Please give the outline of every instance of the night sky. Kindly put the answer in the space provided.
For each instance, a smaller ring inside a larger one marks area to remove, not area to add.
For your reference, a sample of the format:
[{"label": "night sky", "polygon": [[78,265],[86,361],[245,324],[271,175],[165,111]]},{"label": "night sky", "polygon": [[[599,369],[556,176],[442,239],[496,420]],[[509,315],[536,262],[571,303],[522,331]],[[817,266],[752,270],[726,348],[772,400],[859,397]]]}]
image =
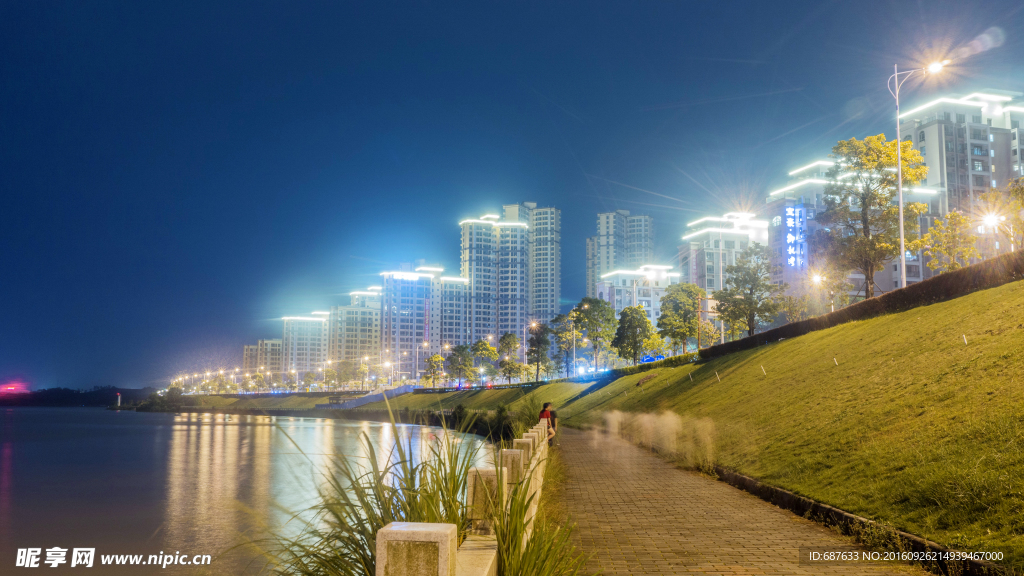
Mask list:
[{"label": "night sky", "polygon": [[419,2],[48,2],[0,1],[0,381],[21,380],[35,388],[163,385],[177,373],[239,366],[242,344],[280,335],[280,318],[348,302],[344,294],[377,282],[379,272],[419,258],[458,270],[459,219],[497,211],[502,204],[529,200],[563,209],[563,297],[567,303],[584,295],[585,238],[594,233],[596,212],[619,208],[656,215],[660,256],[669,264],[686,221],[760,203],[769,187],[784,181],[788,170],[824,156],[836,140],[892,130],[893,100],[884,86],[894,63],[910,68],[941,57],[996,25],[1007,34],[1003,45],[958,62],[943,78],[906,84],[905,108],[944,91],[965,92],[984,87],[1024,91],[1024,10],[1020,0],[851,2]]}]

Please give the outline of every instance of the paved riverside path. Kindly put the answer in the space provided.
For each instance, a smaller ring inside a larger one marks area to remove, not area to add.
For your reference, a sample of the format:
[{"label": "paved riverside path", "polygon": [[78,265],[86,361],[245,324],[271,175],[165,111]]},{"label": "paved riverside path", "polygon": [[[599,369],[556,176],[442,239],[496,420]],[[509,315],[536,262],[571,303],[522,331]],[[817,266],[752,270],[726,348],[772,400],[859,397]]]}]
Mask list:
[{"label": "paved riverside path", "polygon": [[606,575],[633,574],[798,575],[926,574],[921,570],[904,565],[890,564],[867,566],[860,564],[830,565],[799,565],[799,546],[850,546],[850,542],[821,526],[772,505],[727,484],[676,468],[658,457],[623,440],[607,438],[604,434],[563,429],[558,439],[567,473],[563,496],[572,520],[578,524],[573,543],[592,556],[587,566],[587,574],[599,571]]}]

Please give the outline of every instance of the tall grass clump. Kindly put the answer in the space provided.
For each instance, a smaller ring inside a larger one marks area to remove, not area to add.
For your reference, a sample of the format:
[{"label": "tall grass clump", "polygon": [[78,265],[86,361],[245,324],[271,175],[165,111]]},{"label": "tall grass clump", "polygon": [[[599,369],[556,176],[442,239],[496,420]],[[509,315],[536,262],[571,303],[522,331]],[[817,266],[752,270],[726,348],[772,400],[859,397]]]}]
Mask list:
[{"label": "tall grass clump", "polygon": [[326,476],[325,485],[320,489],[319,502],[303,514],[306,519],[298,536],[277,535],[260,545],[268,561],[267,572],[283,576],[374,576],[376,571],[376,533],[391,522],[449,523],[458,526],[460,543],[469,527],[464,499],[469,471],[477,460],[478,449],[470,448],[462,441],[465,433],[449,431],[446,426],[419,461],[415,461],[411,434],[404,443],[393,419],[391,425],[395,444],[382,455],[365,432],[360,435],[368,462],[367,466],[360,466],[343,454],[334,455],[335,474]]},{"label": "tall grass clump", "polygon": [[571,544],[571,535],[575,528],[574,524],[558,524],[537,518],[538,493],[534,484],[534,470],[529,470],[520,482],[513,483],[509,491],[506,506],[491,506],[493,531],[498,543],[498,576],[576,576],[583,569],[586,558]]},{"label": "tall grass clump", "polygon": [[[367,432],[360,435],[368,464],[360,466],[343,454],[334,455],[334,474],[328,474],[319,495],[319,502],[304,513],[293,516],[292,523],[304,518],[298,537],[279,534],[256,544],[267,560],[266,573],[282,576],[376,576],[377,532],[392,522],[444,523],[457,525],[460,545],[471,531],[466,498],[469,473],[478,461],[479,449],[470,447],[463,441],[474,425],[472,416],[465,417],[457,431],[451,431],[443,420],[442,431],[417,462],[411,434],[403,441],[393,415],[390,424],[395,444],[386,450],[375,448]],[[573,527],[533,521],[537,489],[532,485],[534,474],[527,475],[510,490],[508,506],[493,506],[492,528],[497,538],[499,565],[498,576],[576,576],[582,567],[583,559],[569,541]],[[498,432],[518,424],[518,420],[506,412],[499,416]],[[496,450],[503,445],[497,435]],[[501,467],[499,451],[494,460]]]}]

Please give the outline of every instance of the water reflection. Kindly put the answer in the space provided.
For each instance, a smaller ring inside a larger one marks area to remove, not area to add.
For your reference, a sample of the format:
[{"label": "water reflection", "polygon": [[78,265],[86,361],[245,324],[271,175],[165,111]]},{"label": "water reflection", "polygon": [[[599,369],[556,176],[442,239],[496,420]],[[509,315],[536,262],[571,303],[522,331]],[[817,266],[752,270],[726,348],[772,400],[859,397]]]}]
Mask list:
[{"label": "water reflection", "polygon": [[[336,470],[335,454],[345,454],[355,465],[370,466],[369,453],[359,434],[364,433],[374,449],[376,465],[386,465],[396,438],[389,424],[324,419],[202,414],[160,414],[67,408],[0,409],[0,558],[13,558],[17,547],[95,547],[98,554],[220,554],[263,525],[281,527],[291,516],[287,511],[299,512],[317,502],[318,490]],[[397,435],[417,459],[426,454],[437,430],[400,424]],[[250,555],[239,552],[232,557],[215,560],[211,574],[243,574]],[[183,567],[155,568],[137,567],[132,574],[192,574]],[[75,574],[77,569],[47,567],[46,574]],[[482,466],[491,450],[479,450]],[[467,444],[480,445],[479,438]]]},{"label": "water reflection", "polygon": [[[353,465],[368,469],[370,462],[370,441],[377,466],[382,468],[397,457],[395,447],[396,435],[391,426],[374,423],[305,418],[198,414],[179,414],[174,417],[168,451],[167,488],[164,533],[158,540],[174,544],[184,550],[231,536],[238,542],[246,535],[258,536],[262,525],[291,532],[300,529],[302,522],[287,524],[293,513],[299,513],[318,503],[319,491],[336,471],[338,454],[344,454]],[[397,437],[412,460],[419,462],[439,435],[431,429],[399,424]],[[486,461],[488,450],[480,450],[481,465]]]}]

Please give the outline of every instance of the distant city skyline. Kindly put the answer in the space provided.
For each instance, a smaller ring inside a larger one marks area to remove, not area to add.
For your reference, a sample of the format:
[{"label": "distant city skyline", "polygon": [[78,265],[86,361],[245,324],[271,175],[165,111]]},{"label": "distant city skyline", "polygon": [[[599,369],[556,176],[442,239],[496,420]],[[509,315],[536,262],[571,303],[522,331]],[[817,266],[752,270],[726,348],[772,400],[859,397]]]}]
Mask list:
[{"label": "distant city skyline", "polygon": [[0,25],[5,87],[0,90],[0,188],[7,192],[0,220],[0,300],[7,304],[0,330],[0,383],[16,379],[34,387],[157,386],[172,372],[239,363],[243,345],[275,337],[280,318],[345,305],[347,293],[379,282],[379,272],[416,257],[457,269],[458,222],[524,199],[561,209],[561,304],[578,300],[586,293],[586,238],[594,235],[594,214],[624,210],[654,216],[658,241],[653,260],[671,263],[687,221],[755,207],[767,189],[786,185],[786,169],[822,158],[838,139],[894,132],[894,105],[884,83],[896,62],[904,70],[963,47],[995,25],[1005,30],[1005,42],[952,64],[942,78],[910,81],[901,100],[907,111],[945,93],[987,89],[1020,90],[1024,14],[1018,1],[993,1],[982,11],[963,3],[941,0],[924,9],[911,3],[858,5],[793,2],[784,11],[773,5],[654,5],[587,3],[536,6],[316,5],[262,6],[190,6],[146,5],[127,13],[114,6],[22,4],[10,7]]}]

